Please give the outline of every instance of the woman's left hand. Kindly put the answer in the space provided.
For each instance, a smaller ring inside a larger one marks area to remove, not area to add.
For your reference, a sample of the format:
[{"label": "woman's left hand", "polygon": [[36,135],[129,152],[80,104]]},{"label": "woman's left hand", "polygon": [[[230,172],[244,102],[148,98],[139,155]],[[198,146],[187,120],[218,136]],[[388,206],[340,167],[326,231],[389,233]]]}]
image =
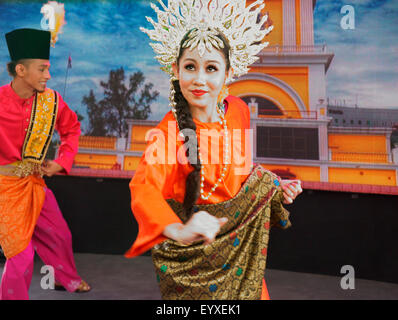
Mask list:
[{"label": "woman's left hand", "polygon": [[284,199],[283,203],[285,204],[289,204],[293,203],[294,199],[301,193],[302,193],[301,182],[300,180],[282,180],[281,183],[282,188],[284,192],[283,193],[285,199]]}]

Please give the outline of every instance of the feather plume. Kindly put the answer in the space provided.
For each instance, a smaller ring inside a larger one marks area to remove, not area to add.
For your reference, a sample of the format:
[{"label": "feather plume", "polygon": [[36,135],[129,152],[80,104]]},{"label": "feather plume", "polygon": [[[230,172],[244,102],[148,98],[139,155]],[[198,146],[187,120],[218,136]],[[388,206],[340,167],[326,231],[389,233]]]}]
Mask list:
[{"label": "feather plume", "polygon": [[[65,13],[64,4],[53,1],[48,1],[48,3],[43,5],[41,9],[41,13],[47,18],[49,18],[50,22],[51,42],[52,48],[58,40],[58,36],[62,31],[63,26],[66,24],[65,17]],[[52,9],[48,10],[49,6]]]}]

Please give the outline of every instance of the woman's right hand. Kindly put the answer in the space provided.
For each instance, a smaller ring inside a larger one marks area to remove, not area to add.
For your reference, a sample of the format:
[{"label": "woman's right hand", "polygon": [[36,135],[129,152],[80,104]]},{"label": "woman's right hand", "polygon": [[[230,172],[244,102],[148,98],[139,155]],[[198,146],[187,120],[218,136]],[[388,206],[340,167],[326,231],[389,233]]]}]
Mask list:
[{"label": "woman's right hand", "polygon": [[205,245],[212,243],[223,225],[229,220],[225,217],[221,218],[217,218],[211,215],[205,211],[199,211],[192,216],[186,224],[177,223],[169,225],[164,229],[163,234],[167,237],[185,245],[189,245],[196,241],[202,241],[203,239]]}]

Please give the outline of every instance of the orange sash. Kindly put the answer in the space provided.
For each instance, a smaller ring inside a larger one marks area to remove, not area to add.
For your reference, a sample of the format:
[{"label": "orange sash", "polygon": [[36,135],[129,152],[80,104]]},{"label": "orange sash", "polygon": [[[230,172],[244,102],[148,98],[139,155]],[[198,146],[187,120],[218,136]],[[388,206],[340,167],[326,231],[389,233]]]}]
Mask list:
[{"label": "orange sash", "polygon": [[0,244],[7,259],[11,258],[26,249],[31,239],[36,223],[41,211],[45,198],[45,183],[43,179],[34,175],[30,175],[24,178],[12,176],[6,176],[0,175]]}]

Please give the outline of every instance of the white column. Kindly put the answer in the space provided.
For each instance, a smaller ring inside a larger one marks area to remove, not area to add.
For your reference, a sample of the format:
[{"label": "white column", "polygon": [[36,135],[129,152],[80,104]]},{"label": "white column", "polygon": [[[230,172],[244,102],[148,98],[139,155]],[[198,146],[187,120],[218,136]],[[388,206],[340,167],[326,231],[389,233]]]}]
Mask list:
[{"label": "white column", "polygon": [[325,66],[322,64],[310,64],[308,68],[308,72],[309,94],[309,101],[310,111],[316,111],[316,107],[319,103],[319,99],[324,99],[324,103],[326,103],[326,91]]},{"label": "white column", "polygon": [[386,134],[386,152],[388,156],[387,160],[390,164],[392,162],[392,158],[391,141],[391,132],[390,132]]},{"label": "white column", "polygon": [[323,182],[328,182],[328,165],[322,164],[320,167],[320,181]]},{"label": "white column", "polygon": [[296,32],[295,9],[295,0],[283,0],[282,5],[283,3],[283,45],[286,46],[295,46],[296,44]]},{"label": "white column", "polygon": [[132,133],[133,125],[130,123],[128,123],[128,128],[129,126],[128,133],[128,137],[127,141],[126,150],[129,150],[131,146],[132,140]]},{"label": "white column", "polygon": [[120,166],[120,169],[123,170],[124,168],[124,154],[119,154],[118,152],[117,157],[117,162]]},{"label": "white column", "polygon": [[252,138],[253,138],[252,143],[252,159],[257,157],[257,128],[256,124],[254,124],[251,120],[250,125],[250,129],[251,129],[253,133]]},{"label": "white column", "polygon": [[124,152],[127,148],[126,145],[127,139],[125,138],[118,138],[116,142],[117,158],[117,162],[120,166],[121,170],[123,170],[124,166]]},{"label": "white column", "polygon": [[[392,159],[394,164],[398,164],[398,148],[394,148],[393,150],[392,148]],[[397,184],[398,182],[398,176],[397,178]],[[397,175],[398,173],[398,168],[397,170]]]},{"label": "white column", "polygon": [[258,118],[258,103],[256,101],[255,97],[251,97],[251,101],[248,105],[250,112],[251,118]]},{"label": "white column", "polygon": [[322,122],[319,126],[318,129],[319,131],[318,135],[319,151],[319,160],[323,161],[327,161],[329,157],[328,144],[328,135],[326,122]]},{"label": "white column", "polygon": [[313,7],[312,0],[302,0],[300,1],[301,27],[301,45],[304,46],[313,46],[314,44],[313,27]]},{"label": "white column", "polygon": [[126,145],[127,139],[125,138],[117,138],[116,145],[116,150],[121,151],[125,151],[126,149]]}]

